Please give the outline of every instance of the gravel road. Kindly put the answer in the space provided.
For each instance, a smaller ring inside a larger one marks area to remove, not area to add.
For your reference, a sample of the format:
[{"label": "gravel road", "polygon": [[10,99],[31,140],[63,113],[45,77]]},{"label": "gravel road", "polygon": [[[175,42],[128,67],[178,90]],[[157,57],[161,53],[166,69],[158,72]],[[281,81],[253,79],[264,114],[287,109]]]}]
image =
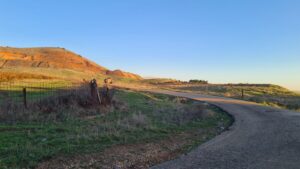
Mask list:
[{"label": "gravel road", "polygon": [[227,98],[208,96],[197,94],[166,91],[154,91],[161,93],[177,96],[181,96],[211,103],[223,109],[233,116],[235,120],[234,124],[225,132],[211,140],[203,144],[191,152],[171,161],[152,167],[154,169],[300,169],[300,113],[283,110],[262,106],[249,102],[236,100]]}]

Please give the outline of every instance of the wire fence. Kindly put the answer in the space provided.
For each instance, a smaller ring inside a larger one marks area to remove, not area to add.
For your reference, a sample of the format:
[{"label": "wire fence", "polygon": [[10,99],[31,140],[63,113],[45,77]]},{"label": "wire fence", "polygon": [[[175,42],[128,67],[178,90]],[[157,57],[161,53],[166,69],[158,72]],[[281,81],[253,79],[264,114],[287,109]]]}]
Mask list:
[{"label": "wire fence", "polygon": [[81,87],[85,85],[84,83],[77,83],[61,84],[45,82],[15,82],[9,81],[11,82],[0,82],[0,105],[11,103],[16,104],[22,104],[25,106],[29,105],[31,103],[35,102],[39,102],[48,97],[51,97],[61,95],[66,95],[77,91],[82,88]]},{"label": "wire fence", "polygon": [[12,124],[16,122],[33,121],[65,120],[69,117],[75,117],[87,114],[91,114],[95,115],[98,111],[104,112],[110,108],[113,104],[113,97],[115,90],[107,82],[102,86],[98,87],[97,81],[94,79],[89,82],[61,84],[62,83],[40,82],[0,82],[0,122]]}]

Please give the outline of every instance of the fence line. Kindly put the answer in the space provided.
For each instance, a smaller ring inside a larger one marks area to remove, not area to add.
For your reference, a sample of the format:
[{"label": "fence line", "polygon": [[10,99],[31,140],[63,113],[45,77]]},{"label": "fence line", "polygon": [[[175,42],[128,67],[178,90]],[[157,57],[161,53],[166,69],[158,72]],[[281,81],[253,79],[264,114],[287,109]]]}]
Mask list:
[{"label": "fence line", "polygon": [[72,92],[75,92],[85,85],[84,83],[73,83],[60,85],[58,84],[54,84],[47,82],[14,82],[10,81],[8,82],[0,82],[0,105],[9,102],[15,104],[25,104],[25,106],[29,103],[33,102],[37,102],[42,100],[47,97],[53,96],[64,95],[68,94]]}]

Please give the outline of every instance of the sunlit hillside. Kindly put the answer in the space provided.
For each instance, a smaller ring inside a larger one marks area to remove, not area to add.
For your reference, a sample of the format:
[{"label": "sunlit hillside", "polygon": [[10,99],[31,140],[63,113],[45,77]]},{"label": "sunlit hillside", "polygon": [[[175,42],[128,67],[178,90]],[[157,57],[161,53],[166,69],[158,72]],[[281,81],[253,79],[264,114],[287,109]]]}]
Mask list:
[{"label": "sunlit hillside", "polygon": [[89,80],[93,78],[102,79],[108,77],[112,77],[117,80],[126,79],[139,80],[143,78],[135,74],[125,72],[118,70],[113,71],[99,65],[75,53],[70,51],[63,48],[20,48],[0,47],[0,81],[41,80],[49,80],[53,81],[57,80],[62,81],[74,81],[76,82],[84,80]]}]

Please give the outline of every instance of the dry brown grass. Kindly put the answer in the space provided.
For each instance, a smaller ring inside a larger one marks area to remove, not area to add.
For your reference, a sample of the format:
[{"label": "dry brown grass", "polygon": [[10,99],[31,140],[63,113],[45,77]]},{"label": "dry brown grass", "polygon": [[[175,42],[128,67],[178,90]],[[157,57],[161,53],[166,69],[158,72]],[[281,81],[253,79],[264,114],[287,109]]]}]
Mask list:
[{"label": "dry brown grass", "polygon": [[[283,108],[299,111],[300,107],[300,95],[287,89],[277,85],[267,84],[201,84],[183,84],[185,85],[179,84],[181,85],[158,85],[158,87],[179,91],[186,92],[195,92],[200,94],[204,94],[229,97],[238,99],[242,99],[263,104],[265,105]],[[242,98],[242,91],[244,92],[244,96]]]},{"label": "dry brown grass", "polygon": [[20,72],[21,73],[11,72],[1,72],[0,77],[0,82],[5,82],[15,80],[33,79],[37,79],[35,80],[41,79],[45,79],[49,80],[50,79],[54,79],[54,77],[52,77],[44,75],[30,73],[26,73]]},{"label": "dry brown grass", "polygon": [[[19,102],[12,99],[13,98],[7,97],[1,101],[0,106],[0,122],[5,123],[28,122],[47,122],[64,121],[73,118],[84,118],[90,116],[100,115],[106,113],[115,109],[126,109],[125,104],[117,99],[113,100],[111,106],[106,106],[97,104],[92,100],[89,87],[86,84],[80,87],[75,89],[69,89],[57,90],[53,95],[43,98],[39,100],[32,101],[28,103],[28,108],[24,108],[23,102]],[[110,96],[113,97],[113,95]]]}]

